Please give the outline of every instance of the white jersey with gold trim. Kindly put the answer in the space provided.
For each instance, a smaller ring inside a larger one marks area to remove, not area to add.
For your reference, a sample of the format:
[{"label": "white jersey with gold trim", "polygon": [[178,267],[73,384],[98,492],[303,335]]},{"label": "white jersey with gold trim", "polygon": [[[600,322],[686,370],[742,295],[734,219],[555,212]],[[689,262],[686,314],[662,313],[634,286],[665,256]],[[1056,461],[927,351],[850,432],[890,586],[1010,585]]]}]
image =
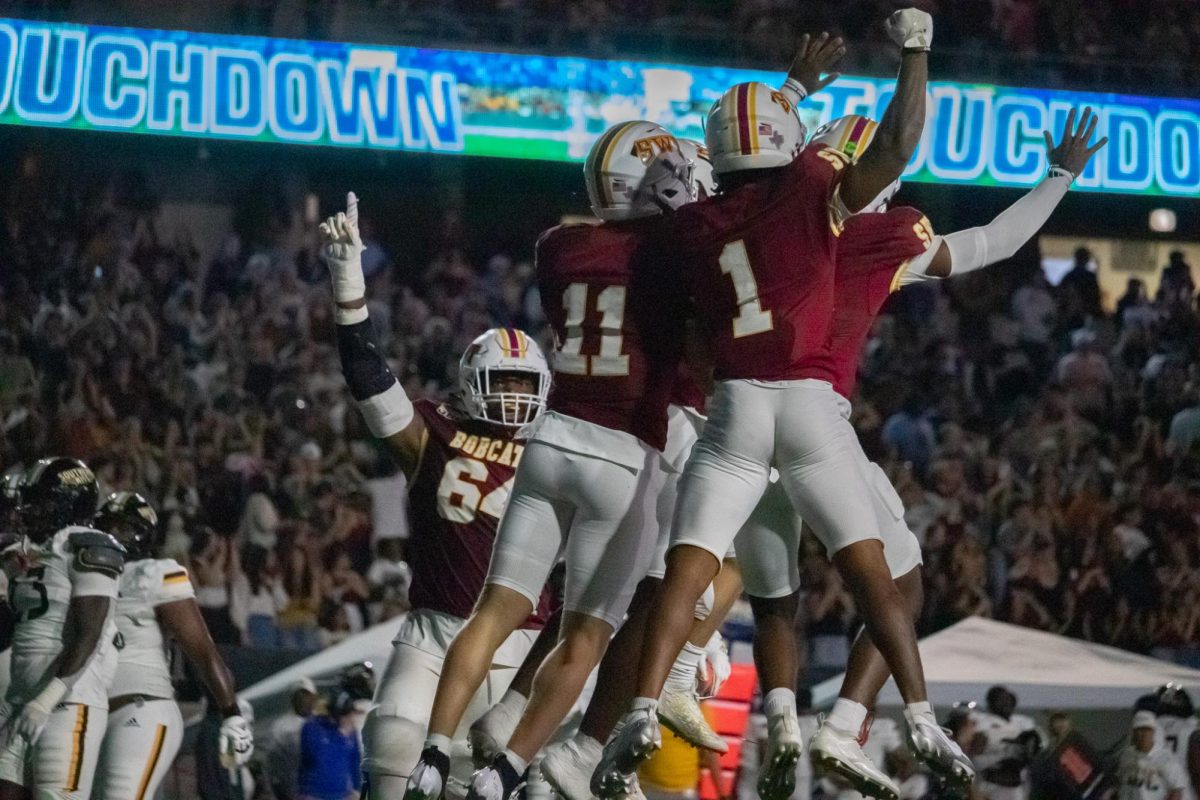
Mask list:
[{"label": "white jersey with gold trim", "polygon": [[[104,596],[116,601],[121,563],[116,554],[124,551],[107,535],[83,526],[67,526],[39,546],[25,541],[11,546],[3,552],[4,569],[9,581],[11,602],[17,617],[13,636],[11,678],[5,699],[13,706],[23,705],[41,690],[56,659],[61,652],[66,617],[71,600],[78,596]],[[114,602],[110,608],[96,651],[63,700],[67,703],[80,703],[107,709],[107,688],[116,670]],[[102,559],[93,559],[92,552],[97,546],[107,551]]]},{"label": "white jersey with gold trim", "polygon": [[120,582],[120,596],[117,606],[117,627],[119,648],[119,668],[109,690],[110,698],[134,694],[166,699],[174,699],[165,639],[156,615],[156,607],[166,604],[194,598],[195,594],[186,569],[173,559],[145,559],[127,564]]}]

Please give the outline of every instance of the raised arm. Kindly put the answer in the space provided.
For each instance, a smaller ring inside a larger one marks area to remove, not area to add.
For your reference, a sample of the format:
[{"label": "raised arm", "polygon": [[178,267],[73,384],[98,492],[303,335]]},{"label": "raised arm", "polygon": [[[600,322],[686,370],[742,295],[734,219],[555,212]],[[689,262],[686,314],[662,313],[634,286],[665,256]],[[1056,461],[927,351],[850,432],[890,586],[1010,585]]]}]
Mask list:
[{"label": "raised arm", "polygon": [[944,237],[926,266],[915,264],[901,281],[905,283],[928,277],[942,278],[966,273],[1012,257],[1045,223],[1066,194],[1075,178],[1085,170],[1090,160],[1109,141],[1106,137],[1089,146],[1099,118],[1086,107],[1076,126],[1076,111],[1071,109],[1059,142],[1056,146],[1049,131],[1044,132],[1050,166],[1046,177],[1033,189],[986,225],[955,232]]},{"label": "raised arm", "polygon": [[858,161],[848,167],[840,188],[840,198],[847,211],[853,214],[863,209],[885,189],[900,177],[916,149],[923,133],[926,114],[926,88],[928,77],[928,55],[933,35],[933,21],[928,13],[913,8],[899,10],[890,16],[886,24],[889,35],[902,49],[901,64],[894,95],[883,116],[870,146]]},{"label": "raised arm", "polygon": [[319,228],[322,241],[322,257],[330,271],[334,294],[337,341],[343,374],[372,434],[389,444],[406,476],[411,478],[419,459],[426,435],[425,425],[391,371],[379,347],[368,315],[365,280],[361,264],[362,243],[358,231],[358,203],[354,192],[347,195],[347,210],[327,219]]}]

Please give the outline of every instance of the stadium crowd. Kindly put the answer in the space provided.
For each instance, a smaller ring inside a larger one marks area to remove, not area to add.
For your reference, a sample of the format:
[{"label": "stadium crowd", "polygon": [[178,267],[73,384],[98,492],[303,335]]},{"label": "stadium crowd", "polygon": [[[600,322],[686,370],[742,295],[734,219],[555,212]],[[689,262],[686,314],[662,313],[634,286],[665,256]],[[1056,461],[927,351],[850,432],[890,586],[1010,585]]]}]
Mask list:
[{"label": "stadium crowd", "polygon": [[[0,464],[9,471],[53,450],[93,464],[105,490],[141,491],[163,510],[169,555],[189,562],[205,616],[218,641],[306,649],[325,645],[406,608],[404,486],[350,404],[338,366],[326,279],[311,252],[245,245],[232,232],[217,257],[204,264],[188,236],[158,236],[153,205],[111,185],[92,193],[44,178],[36,161],[27,161],[3,200],[5,267],[0,274]],[[977,613],[1200,665],[1200,321],[1191,269],[1180,256],[1167,266],[1156,297],[1134,280],[1112,314],[1105,312],[1086,251],[1057,287],[1049,285],[1031,247],[1015,261],[961,281],[913,286],[894,299],[868,344],[854,422],[867,449],[891,474],[925,550],[928,601],[923,633]],[[545,336],[526,250],[473,263],[455,245],[465,224],[461,212],[449,212],[442,229],[430,233],[432,257],[423,269],[399,269],[369,233],[365,260],[371,308],[396,373],[412,396],[439,396],[452,387],[458,355],[472,338],[491,325],[516,325]],[[840,667],[856,625],[849,596],[814,544],[806,560],[806,625],[812,669]]]},{"label": "stadium crowd", "polygon": [[[842,68],[847,71],[891,72],[890,49],[879,45],[882,32],[870,23],[907,4],[891,0],[802,0],[465,0],[216,0],[204,9],[188,8],[184,19],[175,6],[127,1],[98,4],[85,0],[13,0],[12,16],[162,27],[197,27],[218,32],[372,42],[427,44],[437,42],[608,57],[619,55],[707,61],[733,59],[749,64],[776,65],[790,58],[795,41],[803,31],[826,29],[847,37],[853,45]],[[913,4],[935,14],[946,67],[961,79],[989,79],[1004,83],[1032,81],[1040,85],[1075,85],[1142,92],[1151,82],[1159,93],[1195,89],[1200,59],[1200,7],[1189,0],[922,0]]]}]

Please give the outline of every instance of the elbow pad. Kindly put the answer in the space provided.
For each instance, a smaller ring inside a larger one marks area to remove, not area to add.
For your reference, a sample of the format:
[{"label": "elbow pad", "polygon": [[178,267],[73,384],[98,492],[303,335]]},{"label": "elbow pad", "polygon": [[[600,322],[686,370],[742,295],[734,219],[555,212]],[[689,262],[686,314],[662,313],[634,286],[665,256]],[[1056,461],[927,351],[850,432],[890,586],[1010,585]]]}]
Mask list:
[{"label": "elbow pad", "polygon": [[344,376],[351,393],[357,403],[372,434],[379,438],[385,438],[401,431],[412,421],[414,414],[413,406],[388,366],[374,339],[370,319],[351,325],[337,325],[338,348]]}]

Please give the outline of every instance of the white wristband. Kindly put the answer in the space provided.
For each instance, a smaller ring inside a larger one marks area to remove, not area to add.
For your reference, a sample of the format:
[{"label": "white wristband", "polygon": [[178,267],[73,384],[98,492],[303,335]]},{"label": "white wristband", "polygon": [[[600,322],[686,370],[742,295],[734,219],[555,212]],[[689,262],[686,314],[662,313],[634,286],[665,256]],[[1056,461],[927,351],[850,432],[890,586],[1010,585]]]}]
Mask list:
[{"label": "white wristband", "polygon": [[335,305],[334,319],[336,324],[341,325],[352,325],[360,323],[369,318],[368,309],[365,303],[362,307],[347,309]]},{"label": "white wristband", "polygon": [[369,430],[376,438],[386,438],[401,431],[411,423],[415,413],[414,407],[399,383],[395,381],[387,390],[357,403]]},{"label": "white wristband", "polygon": [[808,97],[808,92],[801,82],[794,78],[789,76],[785,81],[781,89],[781,93],[791,102],[793,106],[797,106]]},{"label": "white wristband", "polygon": [[57,677],[53,677],[37,696],[34,697],[30,702],[52,711],[63,699],[67,694],[69,690],[69,686],[61,679]]}]

